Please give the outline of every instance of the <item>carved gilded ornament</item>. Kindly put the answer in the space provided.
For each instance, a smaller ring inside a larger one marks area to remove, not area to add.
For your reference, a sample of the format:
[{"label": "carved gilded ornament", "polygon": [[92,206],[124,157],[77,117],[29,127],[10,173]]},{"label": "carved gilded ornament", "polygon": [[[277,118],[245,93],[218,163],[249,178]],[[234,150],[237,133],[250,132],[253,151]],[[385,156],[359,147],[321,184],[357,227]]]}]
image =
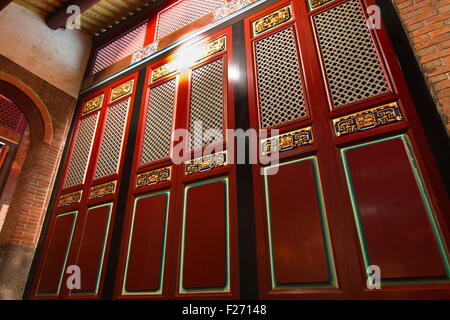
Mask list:
[{"label": "carved gilded ornament", "polygon": [[333,126],[335,131],[335,135],[339,137],[340,136],[358,131],[362,131],[395,122],[398,122],[403,120],[400,109],[396,103],[391,103],[382,106],[359,112],[355,113],[335,119],[333,119]]},{"label": "carved gilded ornament", "polygon": [[115,87],[112,91],[111,94],[110,102],[116,101],[116,100],[129,94],[133,91],[134,79]]},{"label": "carved gilded ornament", "polygon": [[260,34],[281,24],[291,20],[292,16],[291,11],[291,6],[287,6],[280,9],[257,20],[253,22],[253,31],[254,35]]},{"label": "carved gilded ornament", "polygon": [[152,71],[152,77],[151,81],[154,82],[172,74],[178,71],[176,70],[178,69],[176,63],[172,62],[170,62],[157,68]]},{"label": "carved gilded ornament", "polygon": [[156,184],[165,181],[170,181],[171,179],[171,174],[172,168],[171,166],[163,168],[149,171],[137,175],[136,184],[137,188],[150,185]]},{"label": "carved gilded ornament", "polygon": [[185,165],[185,174],[188,175],[209,170],[220,167],[227,166],[227,151],[221,152],[194,159],[186,162]]},{"label": "carved gilded ornament", "polygon": [[82,113],[83,115],[97,109],[101,107],[103,102],[104,96],[104,94],[102,94],[98,96],[85,102]]},{"label": "carved gilded ornament", "polygon": [[82,194],[83,191],[81,190],[78,191],[62,195],[58,204],[58,207],[68,206],[74,204],[79,203],[81,202]]},{"label": "carved gilded ornament", "polygon": [[309,0],[311,9],[315,9],[327,3],[334,1],[335,0]]},{"label": "carved gilded ornament", "polygon": [[196,60],[198,61],[202,60],[226,49],[226,38],[225,36],[208,43],[201,48],[202,49],[202,53],[198,59]]},{"label": "carved gilded ornament", "polygon": [[276,152],[280,152],[292,149],[296,147],[312,144],[314,143],[314,140],[311,127],[307,127],[273,137],[268,138],[261,141],[261,151],[263,155]]},{"label": "carved gilded ornament", "polygon": [[102,198],[106,196],[111,195],[115,193],[117,181],[115,180],[110,182],[95,186],[90,189],[89,198],[90,200],[100,198]]}]

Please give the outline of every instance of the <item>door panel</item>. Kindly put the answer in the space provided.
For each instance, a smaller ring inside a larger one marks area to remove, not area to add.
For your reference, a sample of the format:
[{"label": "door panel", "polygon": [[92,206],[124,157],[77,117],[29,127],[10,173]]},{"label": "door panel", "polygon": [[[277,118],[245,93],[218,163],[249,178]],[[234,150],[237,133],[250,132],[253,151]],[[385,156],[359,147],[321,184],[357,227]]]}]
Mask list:
[{"label": "door panel", "polygon": [[127,259],[123,292],[129,294],[156,294],[161,293],[166,252],[167,235],[167,224],[168,218],[170,193],[166,191],[142,195],[136,198]]},{"label": "door panel", "polygon": [[82,272],[81,283],[81,290],[72,289],[69,295],[98,294],[100,275],[104,262],[106,244],[109,232],[111,217],[111,213],[113,209],[113,203],[108,203],[93,207],[92,207],[87,210],[86,220],[77,260],[77,264]]},{"label": "door panel", "polygon": [[330,103],[333,108],[344,107],[362,100],[386,93],[390,91],[388,80],[383,70],[383,64],[379,57],[364,15],[358,0],[344,2],[327,10],[313,15],[313,20],[326,80]]},{"label": "door panel", "polygon": [[382,269],[382,279],[388,281],[410,280],[424,278],[448,279],[448,259],[440,230],[429,202],[414,161],[414,156],[409,149],[405,135],[376,141],[341,149],[348,183],[366,266],[377,265]]},{"label": "door panel", "polygon": [[[272,279],[272,289],[282,288],[336,286],[336,280],[327,220],[322,192],[318,175],[317,161],[314,157],[296,160],[264,168],[266,207],[268,226],[269,245]],[[278,170],[275,174],[274,168]]]},{"label": "door panel", "polygon": [[221,179],[186,186],[185,192],[185,205],[183,221],[183,230],[181,278],[180,292],[195,292],[196,290],[217,292],[229,290],[229,253],[228,206],[228,179]]},{"label": "door panel", "polygon": [[36,295],[41,295],[45,296],[50,295],[58,295],[60,291],[62,279],[64,274],[68,253],[72,242],[72,238],[78,212],[77,211],[58,215],[55,220],[54,228],[52,232],[51,241],[49,245],[43,265],[43,275],[39,282]]}]

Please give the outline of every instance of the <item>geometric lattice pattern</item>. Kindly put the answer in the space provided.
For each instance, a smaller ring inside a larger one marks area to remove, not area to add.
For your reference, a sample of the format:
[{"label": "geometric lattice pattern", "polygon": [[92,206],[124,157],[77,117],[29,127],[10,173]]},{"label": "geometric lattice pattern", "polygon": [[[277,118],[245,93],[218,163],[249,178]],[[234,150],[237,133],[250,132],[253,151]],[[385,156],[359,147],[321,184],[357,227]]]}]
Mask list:
[{"label": "geometric lattice pattern", "polygon": [[255,47],[258,91],[261,120],[261,124],[263,128],[276,125],[299,118],[303,118],[307,116],[300,75],[300,65],[297,53],[297,46],[293,28],[289,27],[255,42]]},{"label": "geometric lattice pattern", "polygon": [[11,129],[17,131],[21,129],[20,126],[24,118],[22,113],[20,110],[12,101],[1,95],[0,96],[0,125]]},{"label": "geometric lattice pattern", "polygon": [[66,180],[63,188],[65,188],[84,183],[85,176],[90,155],[99,116],[98,112],[90,116],[81,120],[79,125],[79,129],[76,135],[73,151],[69,166]]},{"label": "geometric lattice pattern", "polygon": [[147,22],[141,25],[115,40],[99,50],[96,54],[93,65],[91,73],[92,74],[96,73],[104,69],[118,61],[132,54],[136,51],[140,49],[144,46],[146,33],[147,29]]},{"label": "geometric lattice pattern", "polygon": [[169,156],[171,135],[173,110],[175,99],[176,79],[173,79],[150,89],[150,94],[147,106],[147,112],[142,151],[141,164],[148,163]]},{"label": "geometric lattice pattern", "polygon": [[190,119],[190,144],[191,148],[197,148],[215,142],[223,140],[222,132],[223,128],[223,59],[221,58],[192,71],[191,88]]},{"label": "geometric lattice pattern", "polygon": [[95,176],[96,179],[109,175],[117,173],[118,169],[121,152],[125,130],[126,121],[131,97],[108,108],[107,113],[104,132],[100,149],[98,161]]},{"label": "geometric lattice pattern", "polygon": [[156,41],[181,28],[184,26],[226,4],[228,0],[182,0],[159,14],[155,40]]},{"label": "geometric lattice pattern", "polygon": [[350,103],[388,91],[388,86],[360,5],[358,0],[352,0],[319,14],[314,17],[319,42],[329,88],[333,104],[335,107]]}]

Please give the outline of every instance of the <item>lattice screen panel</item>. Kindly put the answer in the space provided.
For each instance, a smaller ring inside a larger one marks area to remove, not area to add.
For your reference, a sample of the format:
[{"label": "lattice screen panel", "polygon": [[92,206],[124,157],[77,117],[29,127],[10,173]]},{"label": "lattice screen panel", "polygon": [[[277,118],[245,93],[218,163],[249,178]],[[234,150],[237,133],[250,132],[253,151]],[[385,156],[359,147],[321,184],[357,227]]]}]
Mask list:
[{"label": "lattice screen panel", "polygon": [[[223,120],[223,58],[214,61],[192,71],[191,86],[190,121],[190,142],[191,148],[195,148],[222,140]],[[196,135],[197,132],[203,136]]]},{"label": "lattice screen panel", "polygon": [[13,130],[17,131],[20,129],[20,125],[23,118],[23,115],[19,108],[10,100],[0,94],[0,125],[4,126]]},{"label": "lattice screen panel", "polygon": [[124,58],[138,50],[145,46],[144,45],[147,27],[147,23],[145,23],[140,26],[127,33],[99,50],[98,51],[95,58],[91,73],[92,74],[96,73],[102,70]]},{"label": "lattice screen panel", "polygon": [[289,27],[255,42],[257,79],[261,124],[262,127],[269,127],[299,118],[303,118],[307,116],[307,111],[303,94],[297,51],[297,44],[293,28]]},{"label": "lattice screen panel", "polygon": [[95,132],[98,122],[99,114],[98,112],[90,116],[81,120],[75,140],[72,156],[70,162],[64,188],[84,183],[85,176],[90,155],[94,139]]},{"label": "lattice screen panel", "polygon": [[143,164],[169,156],[173,110],[175,99],[176,79],[173,79],[150,89],[150,95],[147,108],[148,108],[146,119],[142,154],[141,159],[141,164]]},{"label": "lattice screen panel", "polygon": [[96,179],[119,172],[118,171],[119,163],[125,130],[128,111],[131,98],[128,98],[108,108],[107,113],[105,127],[102,140],[95,176]]},{"label": "lattice screen panel", "polygon": [[384,75],[364,16],[358,0],[350,0],[338,6],[319,14],[314,17],[321,52],[333,105],[336,107],[376,95],[388,91],[388,85]]},{"label": "lattice screen panel", "polygon": [[156,32],[156,40],[158,40],[177,30],[216,9],[226,4],[227,0],[183,0],[159,14]]}]

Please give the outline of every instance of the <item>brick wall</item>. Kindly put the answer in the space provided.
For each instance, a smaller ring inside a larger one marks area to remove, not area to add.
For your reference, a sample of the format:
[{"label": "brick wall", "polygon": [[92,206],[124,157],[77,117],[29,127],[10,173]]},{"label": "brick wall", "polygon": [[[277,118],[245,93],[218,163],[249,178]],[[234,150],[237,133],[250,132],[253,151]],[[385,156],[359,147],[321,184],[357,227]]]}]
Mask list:
[{"label": "brick wall", "polygon": [[406,30],[420,66],[425,76],[431,92],[448,133],[450,136],[450,0],[392,0],[398,11]]},{"label": "brick wall", "polygon": [[[31,136],[31,141],[12,201],[0,236],[0,245],[7,243],[35,247],[38,240],[49,198],[53,189],[53,185],[59,162],[65,142],[76,99],[65,93],[6,58],[0,55],[0,70],[24,82],[39,96],[46,106],[50,114],[53,128],[53,139],[50,145],[37,141],[36,137]],[[32,128],[40,123],[33,124],[33,119],[27,118]],[[42,121],[40,118],[34,121]],[[27,113],[22,110],[26,117]]]}]

